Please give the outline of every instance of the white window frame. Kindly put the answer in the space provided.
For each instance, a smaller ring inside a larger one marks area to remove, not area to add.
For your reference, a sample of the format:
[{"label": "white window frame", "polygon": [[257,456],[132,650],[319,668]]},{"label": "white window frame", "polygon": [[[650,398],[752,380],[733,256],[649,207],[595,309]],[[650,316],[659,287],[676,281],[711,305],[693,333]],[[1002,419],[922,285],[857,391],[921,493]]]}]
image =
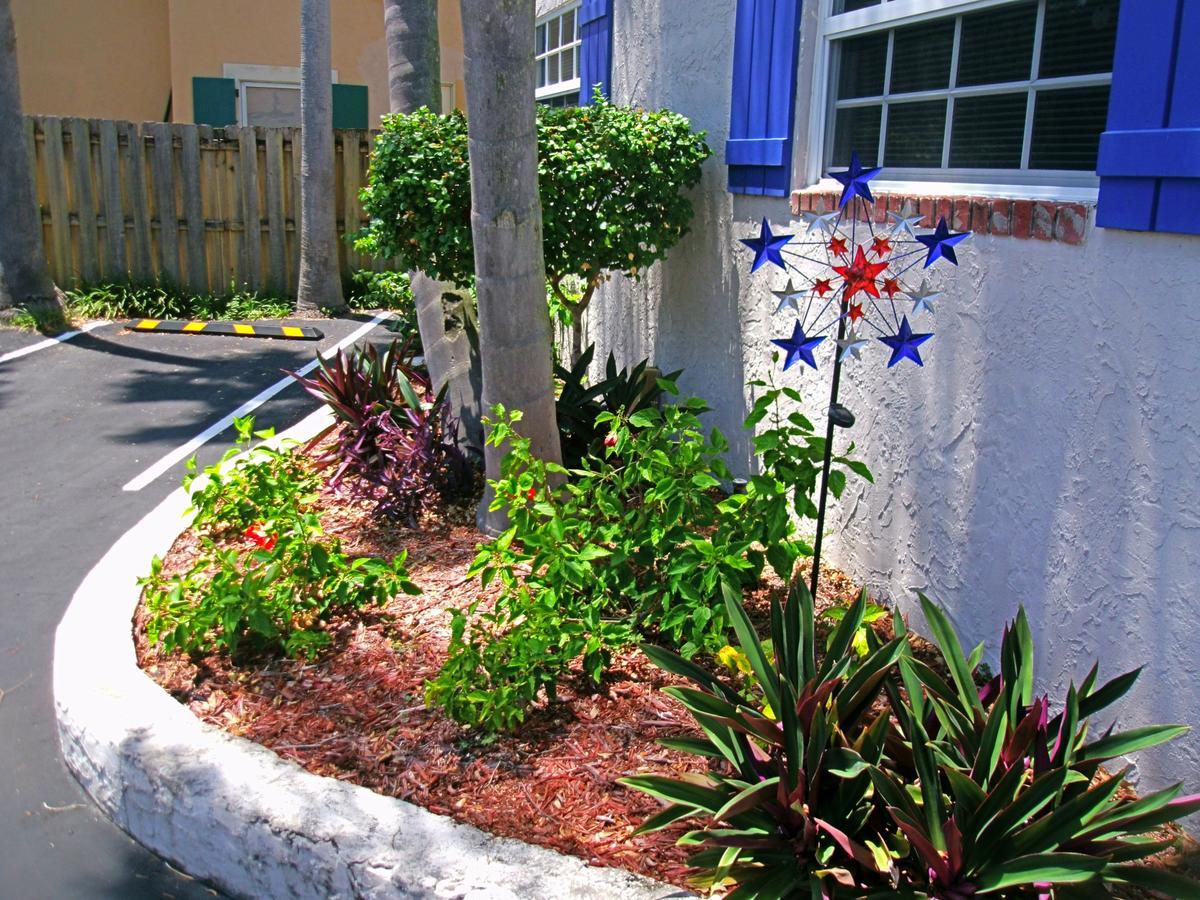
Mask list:
[{"label": "white window frame", "polygon": [[554,49],[543,51],[535,46],[535,68],[543,60],[556,55],[560,57],[567,52],[574,50],[574,77],[567,81],[561,81],[535,89],[535,99],[540,101],[571,94],[579,95],[581,83],[579,69],[581,58],[581,27],[578,20],[582,5],[582,0],[576,0],[558,7],[546,14],[537,18],[535,24],[535,41],[538,28],[575,10],[575,36],[571,42],[562,44]]},{"label": "white window frame", "polygon": [[[871,7],[834,15],[835,0],[821,0],[816,18],[812,91],[807,103],[808,135],[795,142],[804,146],[802,171],[806,183],[822,190],[840,190],[840,184],[826,176],[826,157],[833,140],[834,105],[877,104],[881,98],[856,98],[851,101],[836,101],[831,90],[835,54],[832,46],[835,40],[1015,3],[1021,0],[887,0]],[[955,169],[908,169],[886,168],[872,184],[884,193],[963,194],[1094,203],[1097,197],[1099,180],[1095,173],[1072,170]],[[936,97],[973,96],[1049,87],[1078,87],[1111,84],[1111,73],[1024,81],[904,94],[904,100],[916,100],[927,94]],[[1039,63],[1045,0],[1039,0],[1034,60]],[[1023,154],[1027,157],[1033,121],[1033,103],[1027,105]],[[943,161],[947,159],[953,109],[949,107]],[[957,58],[961,29],[956,27],[952,66]],[[880,142],[886,140],[886,117],[880,122]]]},{"label": "white window frame", "polygon": [[[236,64],[224,63],[223,68],[223,77],[234,79],[237,95],[239,124],[245,127],[248,123],[246,96],[243,86],[250,87],[300,90],[300,67],[272,66],[249,64]],[[338,70],[331,70],[331,83],[338,84]]]}]

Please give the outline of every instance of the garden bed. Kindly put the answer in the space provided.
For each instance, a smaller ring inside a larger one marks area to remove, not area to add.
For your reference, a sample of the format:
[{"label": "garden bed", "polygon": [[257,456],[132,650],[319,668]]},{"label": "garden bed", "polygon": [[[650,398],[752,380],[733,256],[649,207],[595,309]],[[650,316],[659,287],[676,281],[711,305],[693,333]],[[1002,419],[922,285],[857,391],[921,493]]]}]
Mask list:
[{"label": "garden bed", "polygon": [[[407,549],[409,574],[425,591],[421,596],[399,595],[384,608],[334,618],[328,625],[333,644],[314,661],[265,658],[233,665],[225,653],[196,658],[164,653],[148,643],[143,629],[145,609],[139,608],[135,638],[141,667],[203,721],[259,743],[315,774],[347,780],[484,829],[577,856],[594,865],[618,867],[677,885],[686,885],[686,850],[673,846],[677,831],[631,838],[632,831],[661,807],[657,801],[616,784],[619,777],[640,773],[679,774],[704,770],[701,759],[659,747],[657,738],[695,733],[689,714],[660,690],[677,680],[651,665],[637,649],[621,654],[598,692],[580,674],[560,686],[558,702],[538,707],[516,734],[483,739],[423,703],[424,684],[445,662],[451,610],[480,596],[477,579],[465,577],[479,541],[471,507],[456,507],[412,530],[379,520],[361,502],[327,492],[321,498],[323,525],[352,554],[390,557]],[[180,536],[164,560],[164,573],[185,570],[194,559],[198,541],[190,531]],[[839,573],[829,574],[820,600],[823,607],[850,599],[854,587]],[[747,600],[751,609],[762,609],[784,586],[773,578]]]},{"label": "garden bed", "polygon": [[[418,597],[399,593],[383,607],[334,615],[322,626],[332,640],[315,659],[240,658],[235,665],[224,652],[192,657],[166,653],[146,640],[146,608],[138,606],[133,633],[141,668],[202,721],[259,744],[316,775],[334,778],[412,803],[491,833],[570,854],[593,866],[612,867],[686,887],[688,850],[674,845],[684,826],[638,837],[633,831],[662,807],[656,800],[617,784],[629,775],[704,775],[705,760],[661,747],[657,739],[696,734],[690,714],[661,690],[676,681],[634,649],[618,654],[598,689],[577,670],[560,682],[557,701],[538,703],[515,733],[490,737],[455,724],[439,709],[424,706],[424,687],[445,662],[453,609],[494,598],[497,585],[481,592],[478,579],[466,575],[479,545],[473,502],[424,517],[417,528],[402,527],[376,516],[370,503],[325,488],[316,502],[324,530],[351,555],[390,559],[406,551],[409,576],[424,590]],[[190,529],[178,537],[164,559],[163,575],[185,572],[195,562],[201,543]],[[762,629],[771,598],[783,596],[786,586],[769,574],[745,599],[748,612]],[[847,604],[857,592],[842,573],[825,572],[816,609]],[[1174,851],[1158,858],[1154,864],[1195,873],[1194,844],[1183,854]],[[913,636],[916,656],[948,677],[936,648]],[[254,541],[240,534],[223,541],[227,547],[251,552]],[[886,618],[872,625],[881,639],[893,636]],[[1118,897],[1151,896],[1130,887]],[[1176,838],[1181,834],[1173,825],[1158,836]]]}]

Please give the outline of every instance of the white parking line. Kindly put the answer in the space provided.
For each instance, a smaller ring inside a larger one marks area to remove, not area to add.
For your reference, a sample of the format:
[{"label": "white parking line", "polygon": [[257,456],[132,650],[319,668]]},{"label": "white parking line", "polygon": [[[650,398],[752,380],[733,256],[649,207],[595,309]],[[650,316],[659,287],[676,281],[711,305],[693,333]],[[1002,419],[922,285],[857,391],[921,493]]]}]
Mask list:
[{"label": "white parking line", "polygon": [[107,320],[103,320],[89,323],[77,330],[67,332],[57,336],[17,350],[0,355],[0,364],[16,359],[70,340],[75,337],[112,323]]},{"label": "white parking line", "polygon": [[[124,486],[122,490],[133,492],[141,490],[175,465],[192,455],[200,447],[232,425],[234,419],[245,416],[265,403],[290,385],[296,383],[292,377],[288,376],[271,385],[210,426],[183,445],[170,452]],[[363,337],[383,321],[391,317],[390,311],[379,314],[336,344],[321,352],[318,357],[297,371],[298,375],[307,375],[317,367],[321,358],[328,358]]]}]

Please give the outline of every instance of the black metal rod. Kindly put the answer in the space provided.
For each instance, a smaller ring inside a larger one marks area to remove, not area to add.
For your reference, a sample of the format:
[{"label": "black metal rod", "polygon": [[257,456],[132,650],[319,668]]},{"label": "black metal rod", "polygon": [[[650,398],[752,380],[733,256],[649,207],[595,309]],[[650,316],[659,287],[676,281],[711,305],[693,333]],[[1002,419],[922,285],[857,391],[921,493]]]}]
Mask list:
[{"label": "black metal rod", "polygon": [[[838,400],[841,368],[841,355],[839,346],[835,351],[835,360],[830,397],[830,413],[827,417],[827,428],[822,473],[822,482],[819,497],[817,523],[810,583],[810,592],[815,602],[817,594],[824,526],[827,504],[835,427],[831,412]],[[845,336],[848,300],[842,298],[837,340],[842,341]]]}]

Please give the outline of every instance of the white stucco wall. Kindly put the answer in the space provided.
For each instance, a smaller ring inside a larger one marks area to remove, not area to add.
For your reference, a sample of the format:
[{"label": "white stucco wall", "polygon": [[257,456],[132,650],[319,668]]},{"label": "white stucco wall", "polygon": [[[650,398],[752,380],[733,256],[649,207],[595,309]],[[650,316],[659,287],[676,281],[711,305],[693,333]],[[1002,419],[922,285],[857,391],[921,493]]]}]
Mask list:
[{"label": "white stucco wall", "polygon": [[[1200,598],[1200,308],[1193,302],[1200,279],[1200,238],[1096,229],[1091,223],[1083,246],[980,235],[959,246],[960,268],[938,264],[935,278],[948,290],[932,321],[937,337],[921,349],[927,366],[886,369],[883,347],[867,363],[849,370],[843,398],[860,419],[849,434],[876,475],[877,485],[851,491],[833,513],[829,559],[910,611],[919,589],[947,607],[964,640],[997,646],[1002,626],[1024,601],[1038,639],[1038,678],[1055,700],[1099,658],[1102,678],[1145,664],[1142,680],[1119,711],[1123,727],[1164,721],[1200,725],[1200,683],[1192,641]],[[687,114],[717,152],[695,194],[696,216],[692,234],[638,286],[617,279],[599,296],[588,326],[601,360],[612,349],[623,363],[650,357],[664,369],[685,368],[681,386],[717,407],[711,418],[733,441],[732,464],[743,469],[751,463],[741,428],[747,381],[771,371],[769,340],[791,328],[772,318],[783,273],[764,269],[753,275],[736,239],[753,235],[763,214],[778,232],[794,229],[785,198],[731,197],[721,156],[729,121],[734,3],[730,0],[631,0],[615,4],[614,100]],[[1138,758],[1147,786],[1182,780],[1200,790],[1200,731]],[[797,387],[822,408],[830,373],[828,348],[819,374],[801,366],[774,378]],[[802,46],[800,104],[811,54]]]}]

